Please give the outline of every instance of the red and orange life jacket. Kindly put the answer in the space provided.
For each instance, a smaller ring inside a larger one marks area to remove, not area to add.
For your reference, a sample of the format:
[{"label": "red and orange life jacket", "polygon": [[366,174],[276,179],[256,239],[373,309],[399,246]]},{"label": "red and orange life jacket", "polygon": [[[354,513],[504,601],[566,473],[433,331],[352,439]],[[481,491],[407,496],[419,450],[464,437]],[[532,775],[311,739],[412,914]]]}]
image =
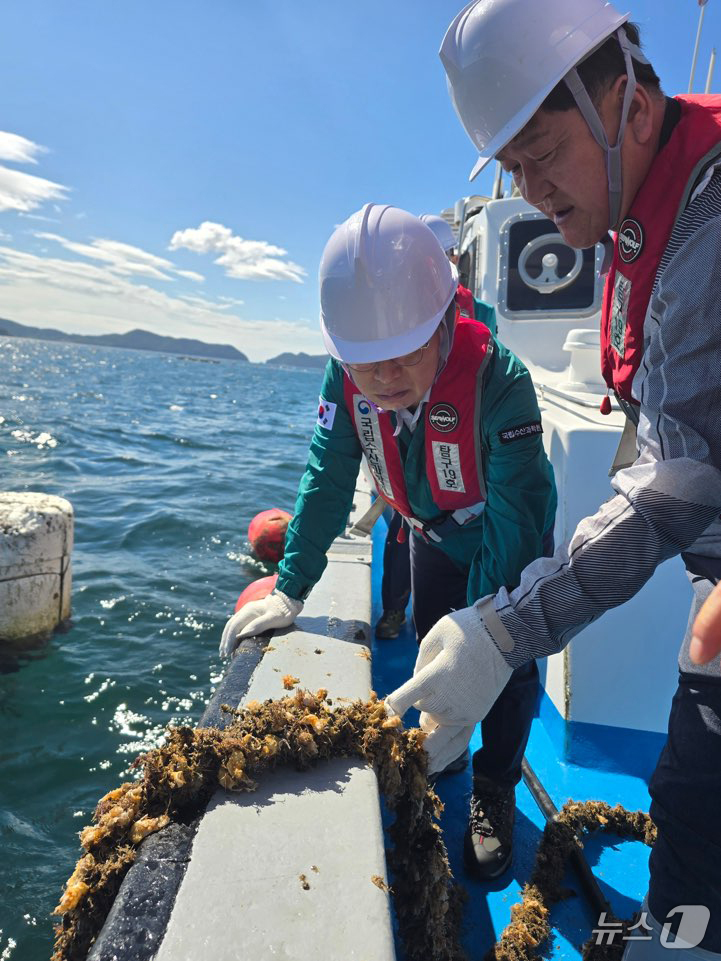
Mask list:
[{"label": "red and orange life jacket", "polygon": [[[443,371],[432,386],[429,398],[424,407],[426,466],[434,503],[457,524],[463,524],[479,516],[485,505],[486,495],[480,437],[483,373],[492,354],[492,340],[489,328],[478,322],[457,317],[452,350]],[[379,409],[364,397],[347,374],[344,378],[345,400],[380,495],[384,500],[405,517],[412,526],[420,529],[434,540],[441,538],[424,523],[413,517],[406,488],[403,465],[390,413]]]},{"label": "red and orange life jacket", "polygon": [[475,315],[475,306],[472,292],[467,288],[458,283],[455,297],[461,316],[470,319],[474,319]]},{"label": "red and orange life jacket", "polygon": [[676,97],[681,104],[681,116],[668,141],[657,155],[616,236],[612,264],[605,283],[601,327],[601,363],[604,380],[624,403],[639,404],[632,394],[632,382],[641,362],[644,346],[644,322],[658,269],[676,221],[684,209],[700,175],[716,157],[721,157],[721,97],[717,96]]}]

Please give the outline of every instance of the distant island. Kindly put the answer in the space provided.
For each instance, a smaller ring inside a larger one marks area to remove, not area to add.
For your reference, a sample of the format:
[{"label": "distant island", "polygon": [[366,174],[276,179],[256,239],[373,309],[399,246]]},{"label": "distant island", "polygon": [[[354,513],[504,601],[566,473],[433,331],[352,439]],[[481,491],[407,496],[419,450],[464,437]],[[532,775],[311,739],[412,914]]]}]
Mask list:
[{"label": "distant island", "polygon": [[198,340],[162,336],[140,329],[135,329],[123,334],[91,335],[68,334],[58,330],[23,325],[0,317],[0,336],[20,337],[97,346],[151,351],[214,359],[225,359],[248,362],[248,356],[230,345],[209,344]]},{"label": "distant island", "polygon": [[324,368],[327,364],[328,358],[328,354],[314,355],[310,355],[304,352],[292,353],[286,352],[265,361],[266,365],[287,366],[298,367],[312,369]]}]

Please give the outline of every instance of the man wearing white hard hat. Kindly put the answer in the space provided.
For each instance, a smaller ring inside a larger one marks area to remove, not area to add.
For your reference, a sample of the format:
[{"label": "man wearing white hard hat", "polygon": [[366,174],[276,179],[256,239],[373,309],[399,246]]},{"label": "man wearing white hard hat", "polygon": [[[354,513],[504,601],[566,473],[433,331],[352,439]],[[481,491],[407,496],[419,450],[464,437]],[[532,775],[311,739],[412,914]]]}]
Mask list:
[{"label": "man wearing white hard hat", "polygon": [[[449,224],[441,216],[430,214],[424,214],[419,217],[433,232],[450,261],[457,267],[459,259],[456,249],[456,239]],[[468,288],[461,284],[459,280],[456,292],[456,299],[462,316],[469,318],[475,318],[476,314],[473,294]]]},{"label": "man wearing white hard hat", "polygon": [[[445,614],[505,585],[512,589],[526,563],[551,549],[556,500],[552,471],[543,449],[539,409],[528,371],[481,323],[461,317],[455,302],[457,275],[429,227],[409,213],[390,206],[367,204],[332,233],[320,265],[321,331],[329,354],[317,421],[275,590],[267,599],[247,605],[229,620],[222,635],[221,654],[231,654],[238,638],[289,625],[302,610],[303,601],[326,567],[326,552],[348,518],[362,455],[368,460],[380,496],[401,515],[410,531],[413,614],[419,639]],[[501,874],[511,860],[512,801],[536,703],[538,672],[534,661],[509,675],[504,690],[482,727],[483,745],[472,757],[476,782],[483,783],[486,808],[485,845],[478,850],[473,869],[483,878]],[[452,770],[467,763],[467,739],[441,767]]]},{"label": "man wearing white hard hat", "polygon": [[[383,576],[381,589],[383,612],[375,627],[376,638],[391,639],[397,637],[405,620],[405,610],[410,593],[409,543],[400,530],[401,517],[388,506],[383,514],[389,524],[383,554]],[[456,289],[455,300],[462,317],[482,320],[493,329],[494,315],[493,308],[481,302],[476,302],[470,290],[461,284],[459,279]],[[452,229],[446,220],[435,214],[423,214],[418,218],[431,229],[448,259],[457,267],[459,259],[455,252],[456,240]]]},{"label": "man wearing white hard hat", "polygon": [[[637,460],[612,478],[614,495],[552,557],[530,564],[515,591],[503,589],[440,621],[421,646],[414,676],[387,700],[400,715],[413,703],[422,711],[431,764],[458,750],[459,738],[487,713],[512,671],[536,658],[560,651],[588,623],[636,594],[662,561],[681,552],[695,593],[693,615],[709,595],[721,569],[721,97],[665,97],[655,72],[639,49],[638,29],[605,0],[473,0],[453,21],[440,48],[453,104],[479,155],[473,176],[495,156],[510,173],[522,196],[553,220],[568,244],[588,248],[615,230],[613,258],[607,278],[602,318],[602,371],[637,433]],[[701,905],[710,918],[682,954],[706,959],[721,954],[721,819],[721,675],[718,655],[703,666],[704,651],[691,647],[693,617],[679,656],[680,678],[669,722],[669,737],[649,787],[659,837],[652,850],[646,916],[654,928],[650,940],[629,940],[626,957],[663,958],[666,946],[661,923],[680,905]]]}]

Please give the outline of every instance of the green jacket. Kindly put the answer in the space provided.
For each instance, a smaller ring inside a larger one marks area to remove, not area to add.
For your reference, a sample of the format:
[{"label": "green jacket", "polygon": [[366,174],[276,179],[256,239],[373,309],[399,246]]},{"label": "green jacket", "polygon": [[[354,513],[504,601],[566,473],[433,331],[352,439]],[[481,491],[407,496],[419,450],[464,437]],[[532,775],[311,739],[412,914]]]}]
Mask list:
[{"label": "green jacket", "polygon": [[[487,594],[495,594],[501,586],[515,587],[526,564],[543,554],[542,539],[553,528],[556,506],[556,493],[552,470],[538,433],[501,444],[500,432],[541,419],[532,380],[524,365],[498,341],[485,373],[481,428],[487,499],[485,510],[478,518],[444,537],[437,546],[469,571],[468,604]],[[324,400],[337,405],[331,430],[317,424],[312,438],[306,470],[300,482],[294,517],[288,529],[284,558],[280,565],[277,588],[292,597],[304,599],[326,567],[326,553],[333,540],[342,532],[351,508],[362,451],[344,396],[342,367],[336,360],[328,360],[321,395]],[[412,433],[404,426],[398,437],[408,496],[415,517],[427,523],[443,515],[433,501],[425,466],[424,421],[421,417]]]}]

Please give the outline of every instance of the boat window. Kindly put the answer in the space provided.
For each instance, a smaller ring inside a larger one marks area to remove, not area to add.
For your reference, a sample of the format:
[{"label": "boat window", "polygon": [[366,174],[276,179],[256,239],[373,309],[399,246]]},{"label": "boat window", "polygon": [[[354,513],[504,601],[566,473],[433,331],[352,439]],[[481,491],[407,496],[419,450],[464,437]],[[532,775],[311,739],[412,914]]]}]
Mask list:
[{"label": "boat window", "polygon": [[555,312],[593,308],[596,289],[595,248],[577,252],[563,241],[554,223],[544,218],[518,220],[511,225],[508,235],[508,263],[506,305],[507,311],[550,311]]}]

